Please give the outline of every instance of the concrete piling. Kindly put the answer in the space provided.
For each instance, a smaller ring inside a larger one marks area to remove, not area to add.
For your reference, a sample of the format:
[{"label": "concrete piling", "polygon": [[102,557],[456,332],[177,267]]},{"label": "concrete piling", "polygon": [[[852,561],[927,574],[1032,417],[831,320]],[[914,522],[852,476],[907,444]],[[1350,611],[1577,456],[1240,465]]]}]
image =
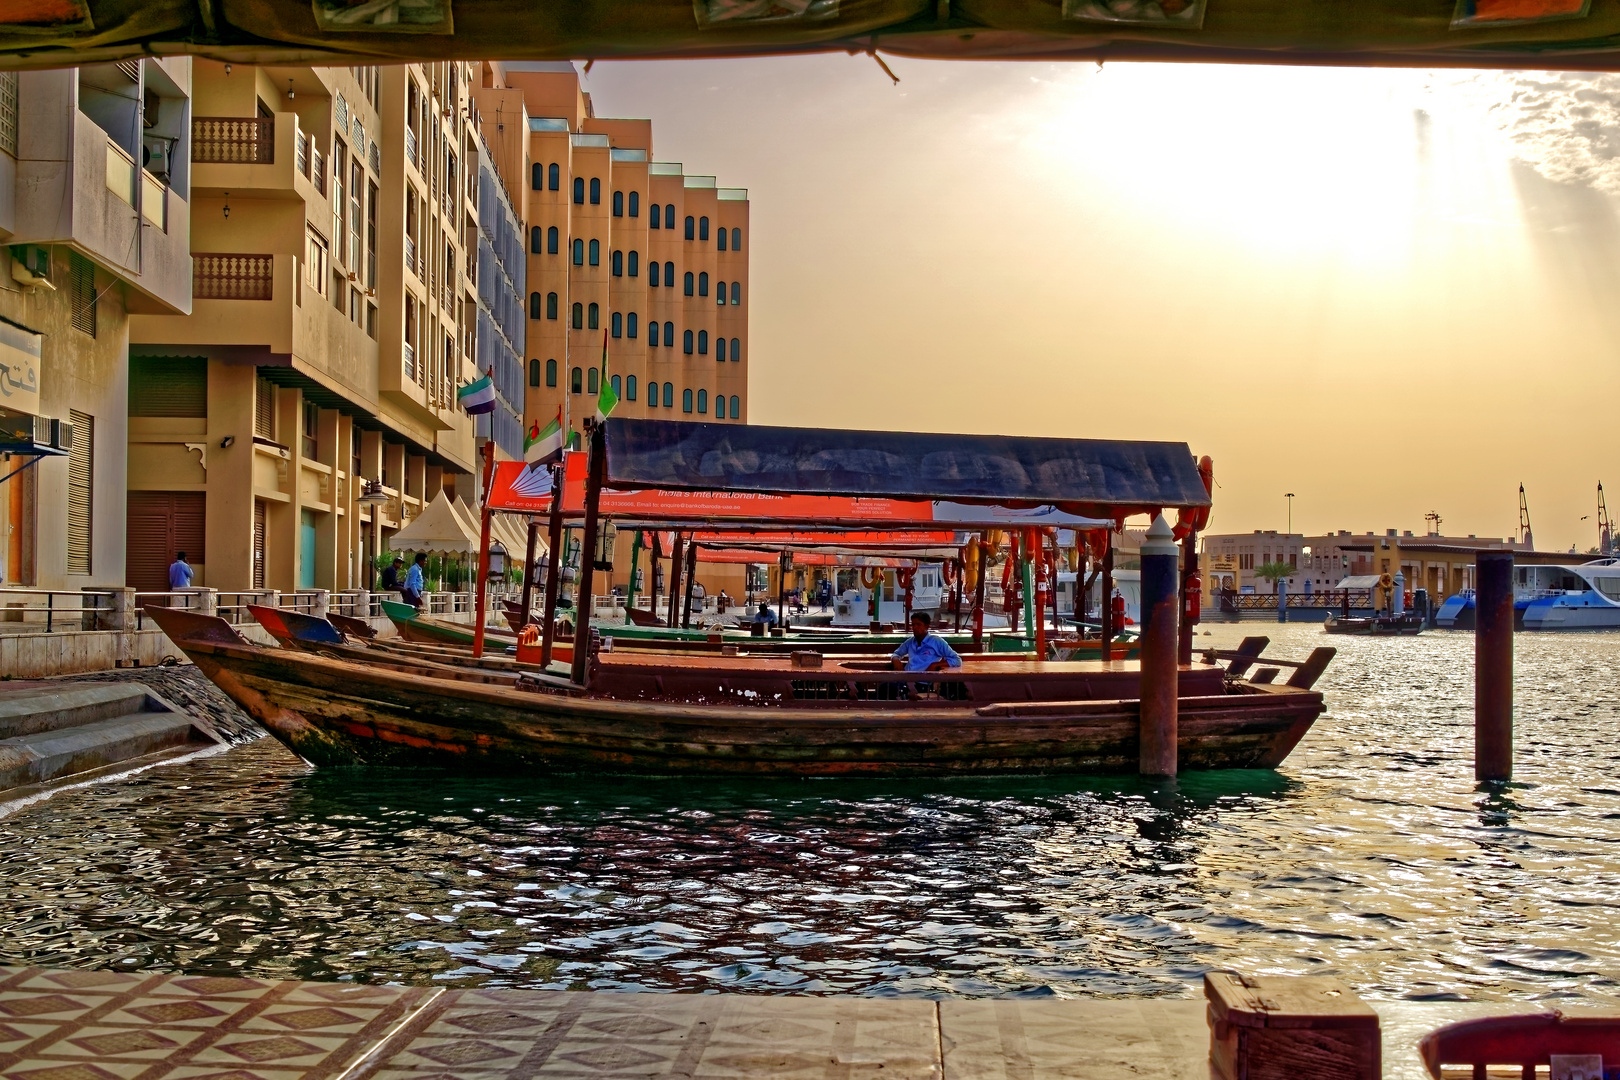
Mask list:
[{"label": "concrete piling", "polygon": [[1173,777],[1177,772],[1178,714],[1178,633],[1179,581],[1178,550],[1172,531],[1161,515],[1155,518],[1141,547],[1141,592],[1139,773],[1146,776]]},{"label": "concrete piling", "polygon": [[1511,552],[1481,552],[1476,556],[1475,717],[1475,775],[1479,781],[1508,781],[1512,776],[1513,634],[1514,630],[1513,556]]}]

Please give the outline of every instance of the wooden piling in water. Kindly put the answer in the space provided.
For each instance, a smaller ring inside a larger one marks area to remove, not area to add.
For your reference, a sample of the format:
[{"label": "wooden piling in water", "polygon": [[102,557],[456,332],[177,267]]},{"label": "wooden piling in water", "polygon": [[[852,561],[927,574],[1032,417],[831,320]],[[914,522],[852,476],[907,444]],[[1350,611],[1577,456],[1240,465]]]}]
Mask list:
[{"label": "wooden piling in water", "polygon": [[1506,781],[1512,778],[1513,638],[1514,630],[1513,556],[1511,552],[1481,552],[1476,556],[1475,717],[1475,775],[1479,781]]},{"label": "wooden piling in water", "polygon": [[1139,747],[1139,771],[1143,776],[1173,777],[1177,774],[1178,722],[1178,662],[1179,552],[1168,523],[1160,515],[1153,520],[1141,549],[1140,722]]}]

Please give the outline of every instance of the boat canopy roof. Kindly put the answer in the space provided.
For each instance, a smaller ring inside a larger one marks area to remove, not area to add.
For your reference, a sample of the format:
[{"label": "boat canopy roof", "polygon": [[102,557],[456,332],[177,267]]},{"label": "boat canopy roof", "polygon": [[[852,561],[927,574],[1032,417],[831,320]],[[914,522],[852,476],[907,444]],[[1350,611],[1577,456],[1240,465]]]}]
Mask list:
[{"label": "boat canopy roof", "polygon": [[1047,505],[1092,518],[1116,518],[1171,509],[1204,507],[1212,504],[1186,443],[1042,438],[739,425],[617,418],[607,421],[605,486],[617,489],[654,488],[671,491],[720,491],[766,495],[819,495],[950,502],[1020,508]]},{"label": "boat canopy roof", "polygon": [[511,0],[417,0],[356,4],[351,0],[61,0],[13,5],[0,13],[0,66],[45,68],[187,53],[238,63],[338,65],[506,57],[513,69],[580,57],[661,59],[819,52],[868,52],[932,58],[1212,62],[1620,70],[1620,5],[1566,0],[1474,5],[1442,0],[1358,0],[1314,3],[1297,0],[1194,0],[1177,4],[1122,4],[1091,0],[807,0],[776,4],[730,0],[576,0],[570,3],[518,3]]}]

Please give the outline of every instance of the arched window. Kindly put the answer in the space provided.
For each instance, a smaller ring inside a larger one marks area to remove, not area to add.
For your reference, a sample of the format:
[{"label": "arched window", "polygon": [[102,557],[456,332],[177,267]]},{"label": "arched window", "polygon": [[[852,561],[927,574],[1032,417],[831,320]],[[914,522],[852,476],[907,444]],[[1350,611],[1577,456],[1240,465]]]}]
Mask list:
[{"label": "arched window", "polygon": [[534,292],[530,294],[529,307],[529,318],[537,320],[541,318],[541,298],[539,292]]},{"label": "arched window", "polygon": [[[625,391],[625,399],[632,402],[637,400],[637,376],[631,375],[626,378]],[[634,193],[632,193],[632,199],[634,199]]]},{"label": "arched window", "polygon": [[674,263],[669,261],[664,264],[665,273],[664,275],[666,287],[675,287],[676,280]]},{"label": "arched window", "polygon": [[649,263],[649,287],[659,287],[661,284],[661,264],[655,260]]},{"label": "arched window", "polygon": [[612,209],[612,215],[615,217],[623,217],[624,205],[624,192],[616,190],[613,194]]},{"label": "arched window", "polygon": [[734,362],[741,360],[740,338],[733,338],[731,341],[731,350],[730,359]]},{"label": "arched window", "polygon": [[576,366],[571,370],[570,388],[572,393],[579,394],[583,392],[583,376],[582,369]]},{"label": "arched window", "polygon": [[548,359],[546,363],[546,386],[554,389],[557,385],[558,366],[556,359]]},{"label": "arched window", "polygon": [[558,317],[559,298],[557,292],[549,292],[546,298],[546,319],[555,321]]},{"label": "arched window", "polygon": [[727,340],[722,336],[717,336],[715,344],[716,346],[716,357],[717,361],[722,363],[726,360]]},{"label": "arched window", "polygon": [[595,396],[599,391],[599,373],[597,367],[593,366],[588,369],[588,381],[587,392]]},{"label": "arched window", "polygon": [[716,418],[725,419],[727,415],[726,399],[723,393],[717,392],[715,396],[715,408]]},{"label": "arched window", "polygon": [[559,247],[559,232],[557,226],[552,226],[547,229],[547,242],[546,253],[552,255],[557,255]]},{"label": "arched window", "polygon": [[622,276],[623,266],[623,252],[616,249],[611,254],[611,272],[613,276]]},{"label": "arched window", "polygon": [[632,312],[627,315],[626,322],[626,337],[633,340],[638,337],[638,318],[637,313]]},{"label": "arched window", "polygon": [[629,217],[634,218],[639,217],[639,193],[632,191],[629,195]]},{"label": "arched window", "polygon": [[582,266],[584,262],[584,241],[581,239],[575,239],[572,243],[573,264],[577,266]]},{"label": "arched window", "polygon": [[539,359],[531,359],[529,362],[529,386],[538,388],[541,384],[541,367]]},{"label": "arched window", "polygon": [[631,250],[628,256],[628,276],[634,278],[638,276],[639,272],[639,251]]},{"label": "arched window", "polygon": [[650,205],[649,225],[650,229],[661,229],[661,206],[655,202]]},{"label": "arched window", "polygon": [[706,298],[709,294],[709,276],[707,272],[700,272],[698,282],[698,295]]},{"label": "arched window", "polygon": [[543,253],[543,238],[542,229],[538,226],[531,227],[531,253],[538,254]]},{"label": "arched window", "polygon": [[575,204],[584,205],[585,183],[584,178],[580,177],[576,177],[573,181],[573,200]]},{"label": "arched window", "polygon": [[697,393],[697,412],[702,415],[707,415],[708,409],[708,394],[706,390],[700,389]]},{"label": "arched window", "polygon": [[587,328],[592,330],[600,328],[599,323],[599,315],[600,309],[598,304],[594,302],[589,304],[587,311]]},{"label": "arched window", "polygon": [[621,379],[619,375],[613,375],[610,380],[615,397],[620,397],[622,390]]},{"label": "arched window", "polygon": [[544,184],[544,167],[541,163],[535,162],[531,168],[531,189],[538,191],[543,190]]},{"label": "arched window", "polygon": [[648,404],[649,408],[657,408],[659,404],[659,383],[655,381],[649,384],[648,393]]},{"label": "arched window", "polygon": [[598,240],[592,239],[589,243],[589,262],[591,266],[595,266],[599,265],[600,259],[600,244]]},{"label": "arched window", "polygon": [[665,382],[663,389],[663,408],[673,408],[674,400],[673,395],[674,391],[672,382]]},{"label": "arched window", "polygon": [[727,302],[727,291],[726,282],[720,281],[716,285],[717,306],[724,306]]},{"label": "arched window", "polygon": [[[686,240],[693,240],[695,237],[695,218],[689,215],[685,218],[684,225],[684,236]],[[690,408],[685,411],[690,411]]]},{"label": "arched window", "polygon": [[666,321],[664,324],[664,342],[666,347],[673,347],[675,343],[674,325],[672,321]]},{"label": "arched window", "polygon": [[708,355],[709,334],[705,329],[698,332],[698,355]]},{"label": "arched window", "polygon": [[691,414],[693,411],[693,391],[689,388],[682,391],[682,409],[684,413]]},{"label": "arched window", "polygon": [[740,306],[741,300],[741,288],[740,281],[733,281],[731,284],[731,303],[735,306]]},{"label": "arched window", "polygon": [[727,250],[727,242],[728,236],[726,228],[721,228],[717,230],[717,244],[718,250],[723,252]]},{"label": "arched window", "polygon": [[691,272],[686,272],[684,276],[684,292],[686,296],[694,296],[694,274]]},{"label": "arched window", "polygon": [[665,228],[673,230],[676,226],[676,216],[673,204],[665,204]]},{"label": "arched window", "polygon": [[571,314],[571,324],[574,329],[583,329],[583,305],[578,302],[572,303]]},{"label": "arched window", "polygon": [[702,216],[699,220],[699,228],[698,239],[706,242],[709,238],[710,224],[708,216]]},{"label": "arched window", "polygon": [[558,191],[560,188],[560,167],[557,163],[553,163],[548,166],[548,186],[550,191]]},{"label": "arched window", "polygon": [[657,347],[660,343],[660,323],[654,319],[649,322],[649,334],[648,341],[649,347]]},{"label": "arched window", "polygon": [[739,397],[733,394],[730,398],[730,419],[740,419],[739,402]]},{"label": "arched window", "polygon": [[733,251],[741,251],[742,247],[741,240],[741,232],[740,228],[733,228],[731,231],[732,236],[731,247]]},{"label": "arched window", "polygon": [[690,328],[683,333],[683,350],[685,354],[689,355],[694,352],[694,333]]},{"label": "arched window", "polygon": [[590,179],[590,203],[594,205],[600,204],[601,186],[599,177]]},{"label": "arched window", "polygon": [[612,338],[620,338],[622,335],[622,314],[618,312],[613,312],[610,319],[611,333]]}]

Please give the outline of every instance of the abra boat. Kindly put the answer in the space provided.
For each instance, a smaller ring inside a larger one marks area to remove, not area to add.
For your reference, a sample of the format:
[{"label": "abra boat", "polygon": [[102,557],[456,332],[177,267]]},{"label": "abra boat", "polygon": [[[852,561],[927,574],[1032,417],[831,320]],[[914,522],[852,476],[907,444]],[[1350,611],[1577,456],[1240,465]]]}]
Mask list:
[{"label": "abra boat", "polygon": [[[1581,564],[1559,565],[1523,565],[1514,567],[1515,629],[1534,631],[1620,629],[1620,559],[1607,558]],[[1436,626],[1448,629],[1473,629],[1475,625],[1475,598],[1471,589],[1449,597],[1436,612]]]},{"label": "abra boat", "polygon": [[1367,617],[1347,617],[1330,613],[1324,623],[1324,632],[1335,634],[1352,634],[1370,636],[1409,636],[1421,633],[1425,627],[1425,619],[1421,614],[1379,615]]},{"label": "abra boat", "polygon": [[[792,658],[674,657],[642,653],[597,653],[589,658],[586,687],[544,674],[488,672],[334,644],[330,649],[269,648],[250,643],[223,619],[176,609],[148,608],[148,614],[204,674],[289,748],[316,766],[428,766],[470,772],[829,776],[1132,772],[1138,768],[1139,672],[1135,662],[972,661],[926,680],[861,656],[814,668]],[[1279,765],[1323,711],[1322,695],[1312,688],[1334,651],[1319,648],[1283,686],[1237,678],[1217,665],[1196,664],[1182,670],[1179,701],[1181,769],[1268,768]]]}]

